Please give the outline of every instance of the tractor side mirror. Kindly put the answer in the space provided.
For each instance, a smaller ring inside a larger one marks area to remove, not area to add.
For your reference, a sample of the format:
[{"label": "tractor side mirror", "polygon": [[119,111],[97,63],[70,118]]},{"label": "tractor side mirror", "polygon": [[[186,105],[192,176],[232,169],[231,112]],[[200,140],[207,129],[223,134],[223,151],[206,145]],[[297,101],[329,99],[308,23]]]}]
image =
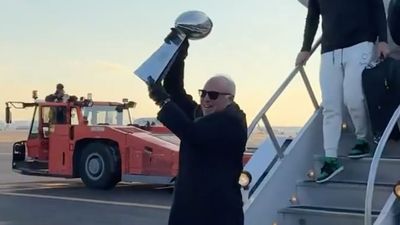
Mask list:
[{"label": "tractor side mirror", "polygon": [[11,110],[9,106],[7,106],[6,109],[6,123],[9,124],[12,122],[12,117]]}]

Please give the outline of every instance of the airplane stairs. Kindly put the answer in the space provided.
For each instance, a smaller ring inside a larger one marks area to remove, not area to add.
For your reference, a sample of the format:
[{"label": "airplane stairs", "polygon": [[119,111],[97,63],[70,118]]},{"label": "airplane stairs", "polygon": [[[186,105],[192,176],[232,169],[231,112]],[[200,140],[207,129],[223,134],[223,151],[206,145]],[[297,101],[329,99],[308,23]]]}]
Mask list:
[{"label": "airplane stairs", "polygon": [[[400,225],[400,204],[393,192],[393,188],[400,177],[400,142],[388,140],[390,132],[397,123],[400,117],[400,108],[395,112],[378,145],[371,140],[372,156],[357,160],[346,157],[349,151],[355,142],[352,125],[347,117],[344,122],[339,149],[339,158],[344,166],[344,171],[325,184],[316,184],[314,180],[319,171],[323,154],[322,127],[322,110],[318,105],[303,67],[297,67],[289,76],[256,117],[249,128],[249,137],[257,124],[261,122],[269,136],[258,148],[244,169],[251,173],[253,179],[248,189],[243,191],[245,219],[245,225],[388,225]],[[284,145],[274,132],[266,114],[268,110],[279,97],[296,74],[300,74],[315,107],[315,112],[293,140],[288,145]],[[319,40],[313,47],[313,53],[320,43]]]}]

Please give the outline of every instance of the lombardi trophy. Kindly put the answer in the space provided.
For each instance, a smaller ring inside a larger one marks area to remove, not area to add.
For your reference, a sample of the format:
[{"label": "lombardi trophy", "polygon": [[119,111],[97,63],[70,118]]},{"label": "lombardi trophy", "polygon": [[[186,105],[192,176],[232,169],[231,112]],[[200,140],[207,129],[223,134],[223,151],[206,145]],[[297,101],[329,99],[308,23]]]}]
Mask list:
[{"label": "lombardi trophy", "polygon": [[178,16],[175,22],[175,26],[167,37],[162,45],[144,62],[133,72],[147,83],[149,76],[155,81],[162,80],[164,75],[174,58],[177,54],[181,45],[184,41],[186,39],[194,40],[206,37],[211,31],[213,24],[209,17],[204,13],[200,11],[187,11]]}]

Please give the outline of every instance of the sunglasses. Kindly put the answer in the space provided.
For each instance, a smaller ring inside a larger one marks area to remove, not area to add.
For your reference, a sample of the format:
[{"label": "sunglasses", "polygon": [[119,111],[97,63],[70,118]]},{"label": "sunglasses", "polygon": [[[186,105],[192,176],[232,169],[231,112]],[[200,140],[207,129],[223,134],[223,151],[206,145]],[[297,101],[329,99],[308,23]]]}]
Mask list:
[{"label": "sunglasses", "polygon": [[200,97],[203,98],[207,95],[208,95],[211,100],[215,100],[221,95],[231,95],[233,94],[220,92],[215,91],[211,91],[201,90],[200,88],[199,93]]}]

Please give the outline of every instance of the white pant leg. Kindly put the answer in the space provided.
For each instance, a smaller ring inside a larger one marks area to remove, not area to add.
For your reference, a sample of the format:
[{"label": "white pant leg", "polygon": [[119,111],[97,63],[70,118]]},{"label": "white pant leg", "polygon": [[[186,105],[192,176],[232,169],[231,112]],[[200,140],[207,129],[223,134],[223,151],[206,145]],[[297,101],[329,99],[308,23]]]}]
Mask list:
[{"label": "white pant leg", "polygon": [[340,63],[341,61],[341,56],[338,50],[334,51],[321,54],[320,79],[320,84],[322,96],[323,116],[323,132],[325,155],[327,157],[337,157],[337,153],[338,145],[341,133],[342,117],[343,93],[343,69]]},{"label": "white pant leg", "polygon": [[355,128],[355,133],[358,139],[365,140],[367,136],[368,132],[367,115],[365,106],[364,97],[362,86],[362,72],[366,66],[371,60],[373,51],[373,43],[369,42],[363,42],[356,45],[343,49],[343,54],[344,76],[343,86],[344,102],[348,110]]}]

